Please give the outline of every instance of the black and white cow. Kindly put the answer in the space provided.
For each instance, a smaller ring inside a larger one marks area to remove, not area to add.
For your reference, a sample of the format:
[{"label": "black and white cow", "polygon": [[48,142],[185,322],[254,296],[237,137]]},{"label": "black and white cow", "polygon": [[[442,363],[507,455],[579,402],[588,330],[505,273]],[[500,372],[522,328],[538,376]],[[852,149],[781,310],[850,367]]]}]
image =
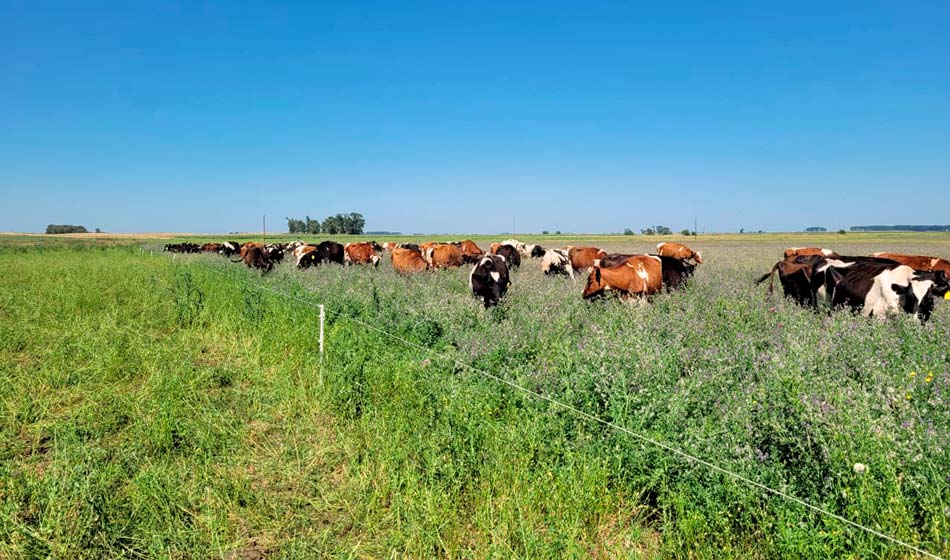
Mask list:
[{"label": "black and white cow", "polygon": [[895,261],[880,258],[859,256],[839,256],[829,257],[819,254],[803,255],[795,256],[777,262],[770,272],[757,279],[757,284],[769,279],[769,293],[773,290],[774,275],[777,272],[785,295],[803,306],[810,307],[816,307],[820,303],[831,303],[830,291],[828,287],[828,276],[827,272],[830,267],[846,268],[858,263],[873,263],[889,265],[898,265]]},{"label": "black and white cow", "polygon": [[264,249],[265,253],[270,261],[274,263],[278,263],[282,262],[284,255],[285,249],[285,245],[280,243],[266,245]]},{"label": "black and white cow", "polygon": [[484,300],[485,309],[497,304],[507,291],[510,284],[509,270],[506,259],[502,256],[489,254],[481,258],[474,266],[470,275],[470,288],[475,296]]},{"label": "black and white cow", "polygon": [[218,250],[219,254],[228,257],[240,253],[241,248],[241,244],[233,241],[226,241],[221,244]]},{"label": "black and white cow", "polygon": [[543,256],[541,266],[542,272],[546,275],[567,275],[574,278],[574,271],[567,251],[562,249],[548,249]]},{"label": "black and white cow", "polygon": [[922,322],[927,322],[933,309],[934,297],[944,297],[950,290],[950,282],[942,271],[931,272],[919,271],[905,265],[870,262],[855,262],[843,267],[832,265],[827,268],[825,283],[833,306],[848,306],[866,316],[884,317],[888,314],[902,312],[910,314]]}]

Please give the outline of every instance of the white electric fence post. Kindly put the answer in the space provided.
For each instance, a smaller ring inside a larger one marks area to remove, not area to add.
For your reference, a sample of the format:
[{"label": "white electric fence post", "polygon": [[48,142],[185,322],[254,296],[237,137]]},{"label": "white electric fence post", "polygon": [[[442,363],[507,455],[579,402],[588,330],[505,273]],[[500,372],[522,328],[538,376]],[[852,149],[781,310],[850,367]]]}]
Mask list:
[{"label": "white electric fence post", "polygon": [[320,362],[318,382],[319,386],[323,387],[323,372],[324,350],[324,335],[325,313],[325,308],[323,304],[319,304],[319,344]]},{"label": "white electric fence post", "polygon": [[319,327],[319,351],[322,359],[324,352],[324,335],[325,313],[325,308],[323,304],[319,304],[319,318],[320,322]]}]

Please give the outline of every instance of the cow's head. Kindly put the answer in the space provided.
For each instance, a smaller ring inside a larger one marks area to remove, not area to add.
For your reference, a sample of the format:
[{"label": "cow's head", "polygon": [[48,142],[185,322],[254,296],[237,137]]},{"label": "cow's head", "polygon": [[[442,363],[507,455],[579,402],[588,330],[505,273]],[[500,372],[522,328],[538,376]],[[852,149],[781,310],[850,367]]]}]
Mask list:
[{"label": "cow's head", "polygon": [[588,300],[603,295],[607,287],[602,278],[600,263],[596,261],[588,277],[583,293],[583,299]]},{"label": "cow's head", "polygon": [[694,258],[697,264],[702,264],[703,262],[701,252],[694,252]]},{"label": "cow's head", "polygon": [[946,275],[941,271],[934,272],[916,272],[907,285],[892,284],[891,288],[899,296],[899,304],[902,310],[917,317],[921,322],[925,322],[929,319],[934,307],[934,297],[944,298],[950,291],[950,284]]}]

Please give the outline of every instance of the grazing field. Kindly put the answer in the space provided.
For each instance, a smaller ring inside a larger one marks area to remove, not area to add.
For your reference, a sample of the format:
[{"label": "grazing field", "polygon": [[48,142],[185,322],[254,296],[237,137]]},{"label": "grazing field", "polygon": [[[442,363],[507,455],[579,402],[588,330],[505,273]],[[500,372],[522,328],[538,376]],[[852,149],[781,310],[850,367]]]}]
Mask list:
[{"label": "grazing field", "polygon": [[[930,322],[922,325],[903,315],[880,322],[848,313],[805,310],[752,284],[791,245],[818,244],[850,255],[882,250],[949,256],[948,235],[852,234],[844,236],[724,236],[686,240],[705,257],[688,289],[640,303],[581,301],[582,280],[543,277],[537,260],[526,259],[501,306],[486,311],[468,292],[468,268],[399,277],[385,259],[379,268],[326,266],[298,272],[285,262],[266,277],[214,255],[162,255],[157,240],[0,240],[0,558],[204,557],[481,558],[658,557],[913,558],[915,553],[503,385],[466,366],[490,373],[944,557],[950,554],[950,302],[939,302]],[[548,245],[589,243],[612,251],[647,252],[658,237],[520,237]],[[327,353],[318,355],[317,312],[305,302],[327,304]]]}]

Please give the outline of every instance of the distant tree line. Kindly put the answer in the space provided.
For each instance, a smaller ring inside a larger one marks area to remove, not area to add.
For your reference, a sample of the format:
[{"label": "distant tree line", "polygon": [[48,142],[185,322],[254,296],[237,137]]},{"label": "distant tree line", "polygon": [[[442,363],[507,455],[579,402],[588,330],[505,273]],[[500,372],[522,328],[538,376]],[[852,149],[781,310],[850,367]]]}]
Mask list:
[{"label": "distant tree line", "polygon": [[83,225],[57,225],[51,224],[46,227],[45,234],[83,233],[88,233],[88,231]]},{"label": "distant tree line", "polygon": [[806,232],[827,232],[827,228],[818,226],[814,226],[812,227],[808,227],[803,230]]},{"label": "distant tree line", "polygon": [[361,213],[350,213],[348,214],[338,214],[328,217],[322,221],[312,219],[307,215],[304,219],[286,218],[290,234],[341,234],[360,235],[364,233],[365,220]]},{"label": "distant tree line", "polygon": [[885,231],[898,231],[921,232],[945,232],[950,231],[950,225],[895,225],[891,226],[883,225],[868,225],[864,226],[851,226],[850,231],[880,232]]}]

